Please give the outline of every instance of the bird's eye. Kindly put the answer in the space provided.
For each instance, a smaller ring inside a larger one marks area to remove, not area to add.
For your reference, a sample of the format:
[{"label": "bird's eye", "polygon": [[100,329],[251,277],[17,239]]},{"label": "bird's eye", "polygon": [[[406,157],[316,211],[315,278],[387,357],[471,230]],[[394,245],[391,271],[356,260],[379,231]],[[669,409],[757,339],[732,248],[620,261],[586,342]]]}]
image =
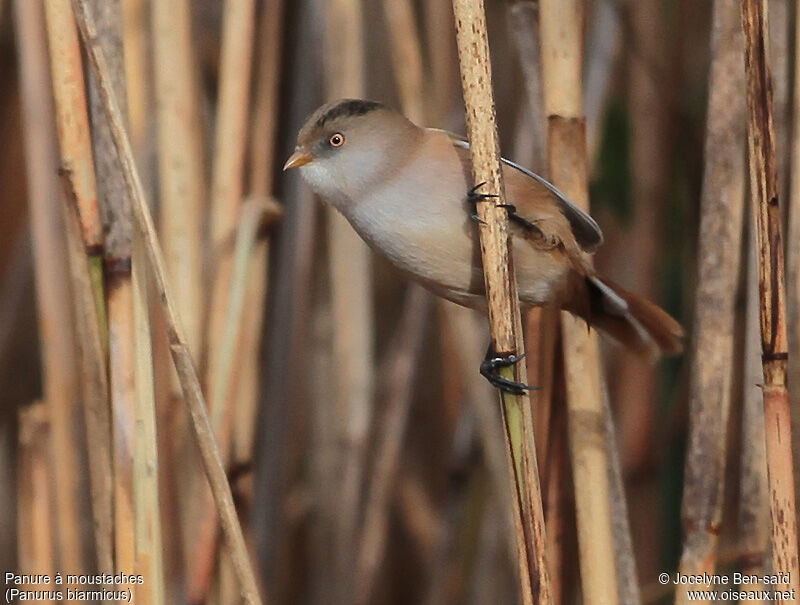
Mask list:
[{"label": "bird's eye", "polygon": [[339,133],[335,133],[329,137],[329,142],[332,147],[341,147],[344,143],[345,139],[343,134]]}]

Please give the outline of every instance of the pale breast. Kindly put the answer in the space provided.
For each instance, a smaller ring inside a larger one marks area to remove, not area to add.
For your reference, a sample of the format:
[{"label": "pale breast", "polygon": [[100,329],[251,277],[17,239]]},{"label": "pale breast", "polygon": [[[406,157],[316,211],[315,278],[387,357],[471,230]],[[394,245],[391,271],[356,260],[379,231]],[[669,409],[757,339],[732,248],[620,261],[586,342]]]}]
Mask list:
[{"label": "pale breast", "polygon": [[[432,134],[426,138],[425,147],[416,157],[407,162],[395,178],[370,191],[363,199],[353,200],[344,211],[349,221],[365,241],[399,268],[443,296],[465,306],[481,307],[484,288],[476,223],[470,217],[471,209],[466,199],[471,180],[447,135]],[[560,289],[566,274],[564,263],[551,251],[542,251],[521,238],[514,237],[514,258],[521,300],[531,304],[541,304],[551,300],[555,290]]]}]

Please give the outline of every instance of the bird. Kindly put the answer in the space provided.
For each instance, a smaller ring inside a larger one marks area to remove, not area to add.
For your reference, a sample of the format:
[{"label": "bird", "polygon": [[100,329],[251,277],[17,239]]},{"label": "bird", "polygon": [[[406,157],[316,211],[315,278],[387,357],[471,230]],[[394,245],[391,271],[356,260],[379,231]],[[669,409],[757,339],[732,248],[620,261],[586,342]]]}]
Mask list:
[{"label": "bird", "polygon": [[[494,196],[472,183],[469,142],[447,131],[417,126],[399,112],[379,102],[359,99],[340,99],[323,105],[310,115],[298,133],[296,146],[283,170],[296,169],[317,195],[340,212],[368,245],[406,275],[435,294],[463,306],[486,311],[486,305],[476,206]],[[550,305],[574,314],[628,348],[651,358],[681,352],[684,334],[681,325],[658,305],[598,274],[589,259],[603,242],[603,233],[595,220],[544,178],[508,160],[502,159],[511,245],[520,303],[523,308]],[[520,356],[495,354],[490,347],[479,371],[495,386],[515,394],[533,387],[502,377],[496,369],[519,362]]]}]

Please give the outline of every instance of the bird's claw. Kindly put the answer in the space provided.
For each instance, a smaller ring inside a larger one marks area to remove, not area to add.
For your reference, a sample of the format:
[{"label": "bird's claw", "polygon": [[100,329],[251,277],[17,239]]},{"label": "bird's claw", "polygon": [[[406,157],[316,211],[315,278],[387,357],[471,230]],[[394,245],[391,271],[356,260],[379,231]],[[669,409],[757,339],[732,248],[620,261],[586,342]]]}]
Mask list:
[{"label": "bird's claw", "polygon": [[486,184],[485,180],[484,182],[479,183],[470,189],[467,194],[467,198],[469,202],[475,203],[489,199],[496,198],[500,197],[496,194],[492,194],[480,193],[477,191]]},{"label": "bird's claw", "polygon": [[524,359],[525,355],[509,355],[501,356],[494,353],[490,347],[485,358],[480,365],[480,372],[492,385],[501,390],[516,395],[522,395],[527,391],[537,390],[542,387],[527,385],[523,383],[506,378],[497,373],[496,369],[512,366]]}]

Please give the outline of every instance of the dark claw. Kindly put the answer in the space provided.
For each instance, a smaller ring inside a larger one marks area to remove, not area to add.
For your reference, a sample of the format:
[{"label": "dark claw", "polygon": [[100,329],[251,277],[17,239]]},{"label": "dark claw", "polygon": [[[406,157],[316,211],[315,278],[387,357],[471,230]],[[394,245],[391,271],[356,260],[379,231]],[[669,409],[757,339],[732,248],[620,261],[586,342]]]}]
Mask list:
[{"label": "dark claw", "polygon": [[486,225],[485,224],[487,223],[481,219],[477,214],[474,213],[470,215],[470,219],[480,224]]},{"label": "dark claw", "polygon": [[467,198],[469,202],[476,203],[488,199],[500,197],[495,194],[488,194],[478,193],[478,189],[486,185],[486,182],[481,182],[469,190],[467,194]]},{"label": "dark claw", "polygon": [[526,391],[537,390],[541,387],[527,385],[523,383],[506,378],[498,374],[496,370],[503,367],[513,366],[525,357],[525,354],[519,356],[515,355],[499,356],[495,354],[490,346],[486,356],[480,366],[480,373],[494,386],[506,392],[516,395],[523,395]]}]

